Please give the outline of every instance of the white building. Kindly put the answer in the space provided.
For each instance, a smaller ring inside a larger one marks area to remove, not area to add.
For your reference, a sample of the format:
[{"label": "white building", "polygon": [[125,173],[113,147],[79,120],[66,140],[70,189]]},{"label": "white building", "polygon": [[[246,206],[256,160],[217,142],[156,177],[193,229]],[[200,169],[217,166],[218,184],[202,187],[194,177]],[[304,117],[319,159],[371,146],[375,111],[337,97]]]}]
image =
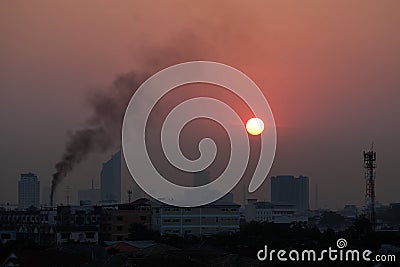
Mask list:
[{"label": "white building", "polygon": [[284,223],[303,222],[307,222],[309,217],[297,214],[297,210],[294,205],[288,204],[265,202],[259,202],[255,199],[249,199],[248,203],[245,207],[245,217],[247,222],[253,221],[264,222]]},{"label": "white building", "polygon": [[28,208],[32,206],[38,208],[40,205],[39,201],[40,197],[40,182],[35,174],[31,173],[27,173],[25,174],[21,174],[21,177],[19,182],[18,183],[18,206],[20,209],[24,209]]},{"label": "white building", "polygon": [[121,151],[114,154],[110,160],[103,164],[101,175],[101,201],[104,203],[121,203]]},{"label": "white building", "polygon": [[205,235],[214,235],[219,233],[239,231],[239,225],[240,215],[239,211],[240,205],[231,202],[217,201],[214,203],[198,207],[186,208],[172,206],[165,204],[160,204],[153,207],[152,226],[153,230],[159,231],[161,235],[167,234],[186,235],[194,235],[198,236]]},{"label": "white building", "polygon": [[87,243],[98,244],[99,238],[98,230],[97,227],[88,225],[78,226],[74,226],[70,225],[72,226],[61,226],[57,227],[56,240],[57,244],[74,242],[75,243]]}]

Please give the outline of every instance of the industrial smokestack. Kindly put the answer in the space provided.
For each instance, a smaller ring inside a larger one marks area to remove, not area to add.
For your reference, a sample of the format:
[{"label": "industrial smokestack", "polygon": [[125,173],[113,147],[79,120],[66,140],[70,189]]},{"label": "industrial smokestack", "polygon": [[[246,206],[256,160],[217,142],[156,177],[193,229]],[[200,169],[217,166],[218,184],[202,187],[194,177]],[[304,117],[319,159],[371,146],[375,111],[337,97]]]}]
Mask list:
[{"label": "industrial smokestack", "polygon": [[186,61],[204,59],[203,57],[198,57],[200,51],[204,44],[198,40],[191,33],[188,37],[184,34],[171,41],[173,45],[162,48],[148,46],[140,51],[139,58],[145,56],[143,61],[135,65],[141,70],[118,76],[114,81],[108,90],[94,93],[89,95],[88,103],[92,111],[92,115],[87,121],[87,126],[83,129],[75,132],[69,136],[62,158],[55,166],[56,171],[53,175],[51,186],[51,206],[53,202],[54,193],[59,183],[71,172],[74,167],[87,157],[87,155],[93,152],[105,152],[110,149],[119,147],[121,143],[121,131],[122,123],[126,108],[132,96],[138,88],[150,75],[166,67]]},{"label": "industrial smokestack", "polygon": [[114,82],[112,88],[109,92],[99,93],[92,94],[89,99],[89,103],[93,111],[93,115],[89,119],[87,123],[87,128],[79,130],[70,135],[61,160],[55,166],[56,172],[52,175],[51,196],[51,206],[53,202],[54,193],[59,183],[72,171],[74,167],[87,157],[90,152],[105,152],[110,149],[120,145],[120,133],[124,112],[129,101],[132,95],[138,87],[145,79],[146,75],[126,74],[117,78]]},{"label": "industrial smokestack", "polygon": [[147,48],[141,55],[149,55],[145,63],[138,64],[142,69],[133,73],[124,74],[117,77],[110,88],[104,92],[96,92],[90,95],[88,99],[88,103],[92,110],[92,116],[88,119],[86,127],[71,134],[67,143],[61,160],[55,166],[56,171],[53,175],[51,189],[51,206],[53,202],[54,193],[58,185],[73,169],[78,164],[87,157],[90,152],[105,152],[110,149],[119,147],[121,142],[121,130],[123,118],[126,108],[133,94],[144,81],[153,73],[160,70],[165,67],[190,60],[195,60],[198,58],[193,58],[197,53],[196,51],[200,42],[191,37],[182,39],[180,35],[173,43],[172,48],[161,49]]}]

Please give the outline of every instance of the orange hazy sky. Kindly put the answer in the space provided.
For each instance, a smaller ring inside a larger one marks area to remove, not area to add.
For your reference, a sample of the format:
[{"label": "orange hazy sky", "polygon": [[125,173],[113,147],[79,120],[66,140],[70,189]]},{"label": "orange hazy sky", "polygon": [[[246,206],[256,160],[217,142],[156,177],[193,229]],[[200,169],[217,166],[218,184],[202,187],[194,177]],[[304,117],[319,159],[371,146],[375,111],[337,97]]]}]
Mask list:
[{"label": "orange hazy sky", "polygon": [[[362,164],[362,153],[373,141],[378,154],[377,200],[384,203],[400,201],[400,177],[398,168],[400,145],[399,139],[400,133],[400,33],[400,1],[388,1],[242,1],[115,1],[0,1],[0,119],[2,123],[0,134],[1,161],[0,176],[0,202],[17,202],[17,183],[20,173],[30,171],[38,173],[43,187],[49,185],[54,164],[61,156],[68,132],[82,127],[90,112],[84,100],[88,90],[102,90],[111,84],[116,75],[141,69],[149,58],[163,57],[164,51],[171,51],[172,56],[184,51],[184,57],[218,61],[240,69],[253,79],[263,91],[274,113],[278,129],[278,147],[275,162],[270,175],[289,174],[310,176],[310,204],[314,207],[314,185],[319,184],[319,206],[338,208],[347,203],[363,204],[364,184]],[[89,186],[92,178],[98,185],[101,162],[108,159],[108,155],[91,155],[60,187],[71,186],[74,190]],[[269,179],[257,197],[269,199]]]}]

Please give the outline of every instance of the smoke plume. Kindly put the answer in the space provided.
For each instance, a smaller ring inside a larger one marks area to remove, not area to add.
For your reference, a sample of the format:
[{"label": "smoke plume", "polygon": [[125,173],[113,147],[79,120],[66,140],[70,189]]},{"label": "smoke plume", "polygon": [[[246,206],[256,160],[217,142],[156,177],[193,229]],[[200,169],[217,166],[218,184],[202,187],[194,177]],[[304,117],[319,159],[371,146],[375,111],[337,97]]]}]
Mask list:
[{"label": "smoke plume", "polygon": [[87,157],[90,152],[104,152],[120,145],[120,132],[122,125],[123,116],[127,105],[132,95],[138,87],[145,79],[148,75],[131,73],[117,77],[113,83],[110,89],[105,92],[99,93],[94,93],[89,96],[88,101],[93,113],[91,117],[87,120],[87,125],[84,129],[78,130],[71,134],[67,143],[61,161],[55,164],[56,171],[53,175],[51,189],[51,204],[53,204],[53,198],[55,190],[60,182],[64,178],[72,171],[74,167]]},{"label": "smoke plume", "polygon": [[140,85],[152,74],[164,67],[185,61],[198,59],[195,56],[199,43],[193,41],[193,35],[188,38],[180,38],[173,43],[179,43],[179,47],[174,45],[167,49],[146,48],[140,49],[142,53],[139,53],[139,62],[135,66],[136,71],[126,74],[118,76],[114,81],[109,89],[104,91],[98,91],[89,95],[88,100],[88,105],[92,110],[92,114],[89,118],[84,129],[78,130],[71,134],[67,143],[61,160],[55,164],[56,172],[52,175],[51,196],[50,196],[52,206],[54,193],[59,183],[72,171],[74,167],[85,159],[91,152],[105,152],[113,148],[120,146],[121,138],[121,130],[124,113],[131,97]]}]

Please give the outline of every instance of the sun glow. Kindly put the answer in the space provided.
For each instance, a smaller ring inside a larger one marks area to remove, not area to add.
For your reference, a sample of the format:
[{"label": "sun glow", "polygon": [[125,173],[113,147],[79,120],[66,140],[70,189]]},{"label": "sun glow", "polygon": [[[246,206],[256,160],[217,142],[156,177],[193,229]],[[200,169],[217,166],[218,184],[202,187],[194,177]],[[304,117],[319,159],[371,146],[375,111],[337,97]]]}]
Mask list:
[{"label": "sun glow", "polygon": [[262,133],[264,129],[264,124],[262,120],[258,118],[252,118],[248,120],[246,124],[246,128],[249,134],[250,133],[252,135],[258,135]]}]

